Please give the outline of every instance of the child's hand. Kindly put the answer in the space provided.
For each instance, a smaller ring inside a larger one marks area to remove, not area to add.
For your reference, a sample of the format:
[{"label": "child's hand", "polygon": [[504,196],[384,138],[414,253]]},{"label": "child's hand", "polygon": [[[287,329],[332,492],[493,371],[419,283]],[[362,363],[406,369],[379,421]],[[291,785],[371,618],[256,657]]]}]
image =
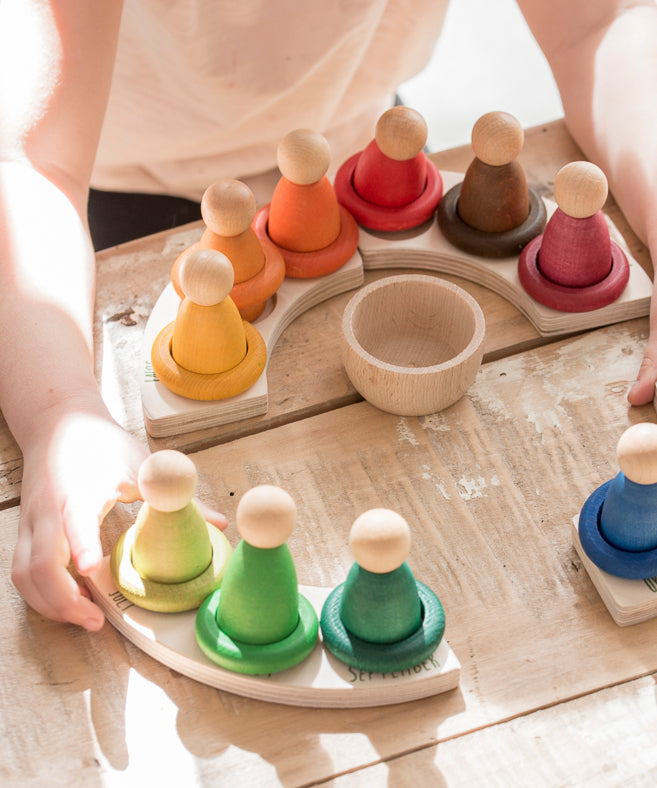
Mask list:
[{"label": "child's hand", "polygon": [[628,400],[630,404],[635,406],[644,405],[651,403],[655,394],[655,385],[657,382],[657,336],[655,336],[653,341],[648,343],[644,355],[639,371],[636,382],[633,384],[628,393]]},{"label": "child's hand", "polygon": [[[628,392],[627,398],[631,405],[639,406],[651,403],[655,395],[655,385],[657,381],[657,276],[653,285],[653,290],[650,308],[650,334],[644,352],[644,356],[637,375],[637,379]],[[653,253],[652,260],[657,259]]]},{"label": "child's hand", "polygon": [[27,603],[47,618],[74,623],[92,631],[100,628],[104,621],[103,613],[89,598],[88,591],[73,579],[67,568],[71,559],[82,576],[97,570],[102,558],[99,529],[102,519],[117,501],[129,502],[138,499],[137,472],[148,451],[146,447],[119,427],[102,409],[83,408],[56,413],[47,413],[33,431],[34,439],[23,445],[24,461],[19,529],[12,570],[12,579]]}]

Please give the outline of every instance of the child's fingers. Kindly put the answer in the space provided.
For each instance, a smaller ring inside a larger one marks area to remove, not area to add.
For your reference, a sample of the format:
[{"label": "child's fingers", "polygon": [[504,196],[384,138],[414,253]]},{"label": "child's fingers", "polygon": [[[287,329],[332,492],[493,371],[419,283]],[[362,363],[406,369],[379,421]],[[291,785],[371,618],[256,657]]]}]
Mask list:
[{"label": "child's fingers", "polygon": [[224,514],[218,512],[202,502],[197,500],[197,503],[206,521],[217,528],[222,531],[226,529],[228,525],[228,521]]},{"label": "child's fingers", "polygon": [[87,575],[99,568],[103,556],[102,547],[99,536],[99,519],[96,506],[95,508],[91,502],[84,500],[69,503],[64,512],[64,530],[73,562],[81,575]]},{"label": "child's fingers", "polygon": [[42,520],[34,524],[33,529],[23,528],[24,535],[19,539],[15,553],[13,578],[16,585],[27,603],[38,612],[54,620],[73,623],[93,631],[102,627],[104,620],[103,612],[92,602],[82,594],[79,586],[67,570],[68,558],[68,551],[61,528],[54,523],[49,523]]}]

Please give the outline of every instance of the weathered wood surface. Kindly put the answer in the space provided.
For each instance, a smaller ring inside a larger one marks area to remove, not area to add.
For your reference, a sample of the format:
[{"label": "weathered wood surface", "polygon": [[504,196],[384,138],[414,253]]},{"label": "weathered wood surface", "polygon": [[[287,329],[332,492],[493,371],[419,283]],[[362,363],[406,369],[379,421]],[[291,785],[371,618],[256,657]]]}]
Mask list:
[{"label": "weathered wood surface", "polygon": [[[14,783],[108,784],[118,780],[179,781],[185,784],[304,785],[356,771],[344,781],[371,784],[383,772],[413,784],[460,784],[461,776],[489,785],[491,774],[503,785],[529,785],[523,763],[548,784],[563,784],[548,772],[559,758],[594,784],[603,784],[613,763],[630,768],[642,737],[638,718],[627,727],[613,709],[644,714],[644,727],[654,726],[655,706],[648,676],[657,671],[657,620],[621,630],[613,623],[570,544],[570,520],[593,489],[616,472],[615,444],[629,423],[656,419],[653,408],[629,409],[624,396],[642,354],[643,320],[601,330],[488,363],[465,398],[443,413],[421,419],[389,416],[362,402],[294,422],[194,454],[201,481],[200,496],[228,514],[230,540],[235,541],[234,511],[241,494],[254,483],[281,484],[298,501],[299,525],[290,542],[301,583],[331,585],[342,580],[351,562],[346,538],[353,519],[370,506],[389,506],[407,517],[415,536],[410,562],[417,576],[436,589],[447,611],[447,638],[462,664],[461,688],[443,696],[391,708],[338,711],[288,708],[226,695],[179,676],[133,647],[108,626],[96,635],[46,621],[26,609],[7,579],[2,587],[3,708],[0,781]],[[1,513],[2,573],[6,579],[18,510]],[[135,506],[116,508],[108,518],[103,533],[106,549],[135,514]],[[610,756],[595,763],[612,731],[583,748],[578,738],[597,732],[607,717],[618,733]],[[577,730],[563,729],[566,718]]]},{"label": "weathered wood surface", "polygon": [[[95,328],[97,375],[112,412],[121,424],[150,444],[152,449],[175,448],[191,452],[361,400],[343,371],[339,339],[342,312],[352,293],[345,293],[305,313],[286,330],[275,347],[268,368],[269,409],[267,414],[232,424],[165,439],[148,439],[144,429],[139,389],[141,339],[150,312],[168,280],[173,261],[182,250],[200,236],[201,222],[102,251],[98,256],[98,290]],[[466,280],[444,275],[472,294],[483,308],[487,325],[484,362],[552,341],[543,339],[516,308],[488,289]],[[524,149],[520,157],[530,182],[543,196],[551,196],[553,179],[560,166],[582,156],[560,120],[527,131]],[[22,463],[18,448],[0,418],[0,508],[18,503]],[[635,258],[651,271],[647,250],[636,240],[611,198],[605,208],[621,230]],[[465,171],[473,155],[470,146],[431,155],[443,170]],[[366,281],[399,273],[403,269],[366,272]]]},{"label": "weathered wood surface", "polygon": [[436,787],[481,785],[488,786],[594,786],[598,788],[651,785],[657,772],[657,707],[655,703],[655,677],[649,676],[494,726],[388,761],[338,777],[329,783],[336,788],[355,788],[359,786],[406,786],[431,785]]}]

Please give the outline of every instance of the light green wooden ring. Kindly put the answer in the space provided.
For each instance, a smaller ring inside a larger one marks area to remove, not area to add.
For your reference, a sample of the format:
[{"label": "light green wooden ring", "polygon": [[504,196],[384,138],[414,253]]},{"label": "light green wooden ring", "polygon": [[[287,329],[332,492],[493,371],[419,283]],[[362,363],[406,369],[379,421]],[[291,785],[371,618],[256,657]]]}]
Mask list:
[{"label": "light green wooden ring", "polygon": [[257,675],[274,673],[288,669],[304,660],[312,651],[317,641],[319,628],[317,616],[310,602],[299,594],[299,621],[294,631],[287,637],[274,643],[263,645],[248,644],[232,639],[218,627],[216,615],[222,591],[218,590],[205,600],[197,613],[195,626],[197,642],[207,657],[220,666],[238,673]]},{"label": "light green wooden ring", "polygon": [[388,673],[411,668],[428,658],[435,651],[443,637],[445,626],[445,617],[442,605],[435,593],[421,582],[416,580],[423,611],[422,625],[416,631],[406,638],[393,643],[384,644],[365,641],[348,632],[342,622],[340,611],[344,583],[336,587],[331,593],[324,604],[321,615],[321,627],[325,645],[332,654],[348,665],[361,670],[384,673]]},{"label": "light green wooden ring", "polygon": [[161,583],[146,579],[140,576],[132,563],[131,557],[136,527],[131,527],[117,540],[111,554],[110,563],[111,573],[118,590],[129,600],[138,606],[155,612],[172,613],[195,609],[214,591],[220,586],[232,549],[224,534],[214,526],[207,524],[208,532],[213,551],[212,560],[207,568],[198,576],[182,583]]}]

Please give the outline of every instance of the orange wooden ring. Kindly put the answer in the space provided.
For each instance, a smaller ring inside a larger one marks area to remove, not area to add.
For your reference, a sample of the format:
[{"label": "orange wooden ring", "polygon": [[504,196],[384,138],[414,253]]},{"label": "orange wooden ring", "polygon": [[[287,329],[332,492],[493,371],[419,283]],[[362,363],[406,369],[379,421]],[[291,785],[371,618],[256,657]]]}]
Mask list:
[{"label": "orange wooden ring", "polygon": [[249,323],[244,321],[247,344],[247,353],[243,360],[233,368],[220,373],[207,375],[192,372],[181,367],[175,362],[171,353],[171,344],[174,322],[169,323],[157,336],[152,346],[151,359],[155,373],[164,386],[174,393],[190,399],[205,401],[226,399],[241,393],[251,387],[265,370],[267,354],[265,342],[258,331]]},{"label": "orange wooden ring", "polygon": [[[265,263],[260,272],[250,279],[234,285],[230,295],[240,312],[242,319],[250,322],[255,320],[263,311],[267,301],[281,285],[285,277],[285,261],[278,247],[267,238],[259,237],[265,257]],[[171,273],[171,280],[174,290],[181,299],[185,297],[179,282],[179,271],[185,256],[191,251],[200,246],[200,242],[196,242],[182,252],[175,261]]]},{"label": "orange wooden ring", "polygon": [[267,239],[258,238],[265,254],[265,263],[260,272],[250,279],[233,286],[230,295],[244,320],[255,320],[263,311],[267,301],[276,291],[284,280],[286,271],[285,266],[285,261],[277,246]]},{"label": "orange wooden ring", "polygon": [[[286,276],[292,278],[312,278],[329,274],[337,270],[349,260],[357,250],[359,239],[359,229],[355,219],[344,206],[340,205],[340,216],[341,222],[340,233],[335,241],[322,249],[311,252],[295,252],[284,248],[278,247],[285,261],[286,271]],[[266,205],[256,214],[253,225],[255,232],[261,240],[270,240],[268,232],[269,205]]]}]

